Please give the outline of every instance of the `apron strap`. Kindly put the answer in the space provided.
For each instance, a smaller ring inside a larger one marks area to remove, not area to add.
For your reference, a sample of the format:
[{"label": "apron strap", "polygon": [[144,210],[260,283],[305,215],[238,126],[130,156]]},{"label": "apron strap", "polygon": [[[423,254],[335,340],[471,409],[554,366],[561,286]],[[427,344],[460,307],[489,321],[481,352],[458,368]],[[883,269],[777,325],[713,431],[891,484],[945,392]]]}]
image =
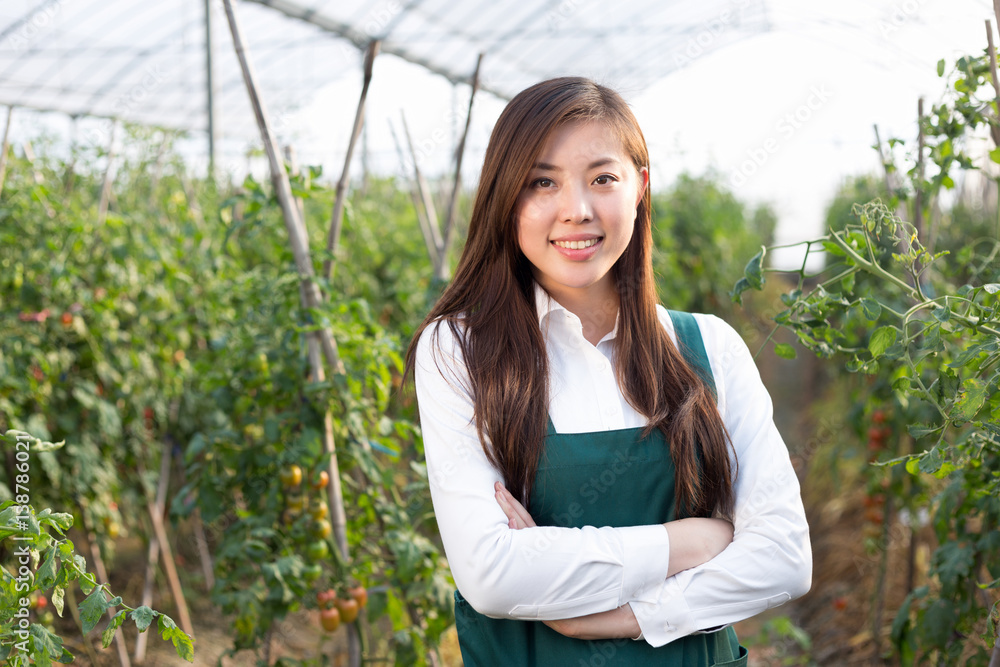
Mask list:
[{"label": "apron strap", "polygon": [[717,392],[710,364],[699,327],[694,317],[690,313],[668,310],[669,315],[674,326],[678,341],[678,347],[685,360],[699,376],[717,399]]}]

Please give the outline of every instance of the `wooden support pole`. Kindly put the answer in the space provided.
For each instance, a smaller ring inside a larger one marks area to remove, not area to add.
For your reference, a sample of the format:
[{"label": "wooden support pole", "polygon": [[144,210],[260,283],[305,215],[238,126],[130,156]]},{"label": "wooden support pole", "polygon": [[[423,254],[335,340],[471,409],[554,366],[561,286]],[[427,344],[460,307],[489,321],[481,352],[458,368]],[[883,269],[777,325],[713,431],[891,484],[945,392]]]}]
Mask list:
[{"label": "wooden support pole", "polygon": [[111,185],[113,180],[114,170],[116,133],[118,124],[117,121],[112,121],[112,124],[108,149],[107,163],[103,178],[98,210],[98,223],[101,224],[105,221],[107,215],[111,194]]},{"label": "wooden support pole", "polygon": [[[246,48],[233,0],[223,0],[234,45],[268,159],[273,185],[280,205],[301,281],[300,292],[304,307],[309,310],[317,309],[323,298],[314,279],[315,275],[304,231],[304,224],[294,203],[287,173],[279,158],[278,146],[272,131],[267,113],[258,92],[255,73]],[[330,483],[328,487],[328,496],[335,541],[344,562],[349,562],[350,558],[346,530],[344,507],[331,418],[328,413],[324,428],[324,447],[330,459]],[[328,328],[321,327],[316,331],[322,355],[333,373],[346,373]],[[361,657],[360,645],[355,633],[348,633],[350,667],[358,667]],[[314,348],[309,360],[314,378],[324,377],[324,372],[321,357]]]},{"label": "wooden support pole", "polygon": [[439,253],[439,259],[435,272],[435,278],[441,281],[447,280],[450,274],[450,268],[448,259],[455,232],[458,200],[461,186],[461,167],[469,129],[475,96],[479,88],[481,66],[484,54],[480,53],[476,64],[465,125],[457,151],[454,183],[452,193],[447,212],[443,237],[443,247]]},{"label": "wooden support pole", "polygon": [[435,247],[435,268],[438,264],[437,259],[440,255],[443,244],[439,221],[430,188],[419,167],[417,156],[404,113],[401,109],[401,118],[405,136],[412,160],[417,185]]},{"label": "wooden support pole", "polygon": [[[147,561],[142,598],[142,605],[151,607],[153,602],[153,589],[155,582],[155,573],[161,550],[161,545],[155,529],[150,537],[147,552]],[[161,517],[165,506],[170,474],[170,446],[164,445],[161,457],[161,465],[154,509]],[[133,655],[136,664],[144,664],[147,643],[148,633],[139,633]]]},{"label": "wooden support pole", "polygon": [[[414,181],[413,185],[410,189],[411,197],[425,244],[432,266],[436,266],[438,261],[437,250],[437,245],[434,238],[426,212],[421,202],[418,184]],[[398,137],[392,124],[389,123],[390,132],[397,150],[400,162],[404,170],[406,169],[406,160]]]},{"label": "wooden support pole", "polygon": [[344,209],[349,179],[350,167],[355,146],[360,135],[364,123],[365,107],[366,100],[371,80],[374,60],[378,53],[381,44],[379,40],[371,40],[365,53],[363,87],[360,95],[353,127],[346,154],[343,168],[336,189],[336,194],[326,246],[327,256],[324,260],[322,275],[328,281],[331,277],[335,263],[334,258],[342,228]]},{"label": "wooden support pole", "polygon": [[918,143],[917,166],[917,186],[915,195],[914,218],[914,224],[918,237],[923,239],[925,235],[924,222],[924,212],[925,164],[924,153],[925,146],[923,97],[919,97],[918,102]]},{"label": "wooden support pole", "polygon": [[878,125],[874,124],[873,126],[876,140],[876,146],[883,169],[884,183],[887,194],[891,198],[894,194],[889,170],[889,162],[883,150],[883,146],[880,136]]},{"label": "wooden support pole", "polygon": [[74,621],[79,629],[83,645],[92,665],[99,665],[100,663],[89,636],[83,633],[83,627],[75,591],[76,583],[70,583],[65,589],[69,609]]},{"label": "wooden support pole", "polygon": [[[279,158],[278,147],[265,109],[259,95],[256,83],[256,75],[249,60],[232,0],[223,0],[236,51],[267,156],[272,180],[290,239],[290,243],[298,272],[302,281],[303,306],[309,310],[317,309],[323,300],[315,281],[315,273],[309,253],[307,239],[300,233],[303,226],[295,208],[287,174]],[[320,333],[323,355],[332,372],[339,374],[345,373],[344,367],[332,338],[327,330],[320,328]]]},{"label": "wooden support pole", "polygon": [[[1000,79],[998,75],[996,51],[993,38],[993,31],[991,22],[988,18],[985,22],[987,37],[991,79],[994,89],[997,108],[996,113],[990,120],[991,136],[996,147],[1000,147]],[[1000,239],[1000,178],[994,178],[998,193],[996,236]],[[1000,24],[1000,0],[994,0],[994,6],[999,26]]]},{"label": "wooden support pole", "polygon": [[208,168],[208,180],[214,180],[217,142],[216,101],[214,78],[212,19],[211,0],[204,0],[205,38],[206,94],[207,143],[209,163]]},{"label": "wooden support pole", "polygon": [[990,61],[990,79],[994,89],[995,99],[997,107],[996,112],[990,120],[991,136],[994,142],[995,147],[1000,146],[1000,80],[998,80],[996,51],[994,43],[992,24],[990,20],[986,19],[985,24],[987,36],[989,61]]},{"label": "wooden support pole", "polygon": [[63,191],[66,196],[72,191],[75,179],[75,169],[77,160],[78,144],[78,126],[79,116],[73,114],[70,118],[71,122],[70,133],[70,156],[64,177],[64,185]]},{"label": "wooden support pole", "polygon": [[[81,527],[86,537],[94,566],[94,570],[99,583],[108,583],[109,579],[97,541],[92,531],[86,522],[86,515],[82,507],[80,509]],[[122,667],[131,667],[131,663],[122,631],[119,627],[114,634],[114,641],[119,660]],[[108,618],[113,618],[118,609],[112,605],[107,608]]]},{"label": "wooden support pole", "polygon": [[194,638],[194,630],[173,557],[168,536],[162,518],[164,512],[166,499],[164,494],[163,505],[159,504],[160,485],[166,486],[169,480],[169,468],[171,461],[171,448],[169,443],[164,443],[161,458],[160,481],[158,485],[157,499],[148,499],[147,504],[147,509],[151,519],[155,537],[157,539],[164,569],[178,612],[178,621],[182,630]]},{"label": "wooden support pole", "polygon": [[5,179],[8,157],[10,150],[9,136],[14,107],[10,106],[8,109],[8,113],[3,134],[2,143],[0,147],[0,194],[2,194],[3,186]]}]

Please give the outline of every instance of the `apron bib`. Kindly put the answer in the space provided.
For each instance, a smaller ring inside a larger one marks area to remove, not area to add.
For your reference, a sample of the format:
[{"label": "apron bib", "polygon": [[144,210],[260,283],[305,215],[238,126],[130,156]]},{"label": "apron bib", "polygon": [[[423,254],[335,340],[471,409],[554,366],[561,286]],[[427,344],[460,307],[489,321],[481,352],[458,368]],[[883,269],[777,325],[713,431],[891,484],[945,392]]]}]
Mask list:
[{"label": "apron bib", "polygon": [[[658,429],[643,438],[641,428],[577,434],[556,434],[550,421],[530,500],[531,514],[538,526],[585,527],[650,525],[677,519],[674,503],[675,470],[666,441]],[[455,595],[455,619],[465,667],[609,667],[613,666],[742,667],[747,663],[747,650],[740,646],[731,626],[712,633],[690,635],[658,648],[631,639],[581,640],[566,638],[540,622],[490,618],[476,612],[456,590]],[[689,314],[670,312],[686,359],[711,385],[711,372],[696,322]]]}]

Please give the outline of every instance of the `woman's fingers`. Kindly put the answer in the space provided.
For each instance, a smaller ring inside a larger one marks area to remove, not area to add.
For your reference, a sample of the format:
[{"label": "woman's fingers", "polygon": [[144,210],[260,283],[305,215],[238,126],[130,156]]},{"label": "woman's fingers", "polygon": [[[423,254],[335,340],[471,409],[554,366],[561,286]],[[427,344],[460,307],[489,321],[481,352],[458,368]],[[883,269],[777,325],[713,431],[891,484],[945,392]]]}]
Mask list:
[{"label": "woman's fingers", "polygon": [[536,524],[530,515],[520,502],[511,495],[501,482],[495,482],[495,496],[501,508],[507,517],[509,522],[509,526],[513,529],[518,529],[528,527],[534,527]]}]

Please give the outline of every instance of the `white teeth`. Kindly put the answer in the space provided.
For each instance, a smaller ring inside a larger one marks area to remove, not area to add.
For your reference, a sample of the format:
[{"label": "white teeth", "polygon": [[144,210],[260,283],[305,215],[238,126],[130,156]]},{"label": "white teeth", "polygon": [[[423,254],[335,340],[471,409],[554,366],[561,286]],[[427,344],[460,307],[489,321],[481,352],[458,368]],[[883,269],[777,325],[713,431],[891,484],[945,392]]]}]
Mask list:
[{"label": "white teeth", "polygon": [[584,241],[558,241],[552,242],[557,246],[568,249],[581,249],[590,247],[596,244],[600,239],[595,238]]}]

